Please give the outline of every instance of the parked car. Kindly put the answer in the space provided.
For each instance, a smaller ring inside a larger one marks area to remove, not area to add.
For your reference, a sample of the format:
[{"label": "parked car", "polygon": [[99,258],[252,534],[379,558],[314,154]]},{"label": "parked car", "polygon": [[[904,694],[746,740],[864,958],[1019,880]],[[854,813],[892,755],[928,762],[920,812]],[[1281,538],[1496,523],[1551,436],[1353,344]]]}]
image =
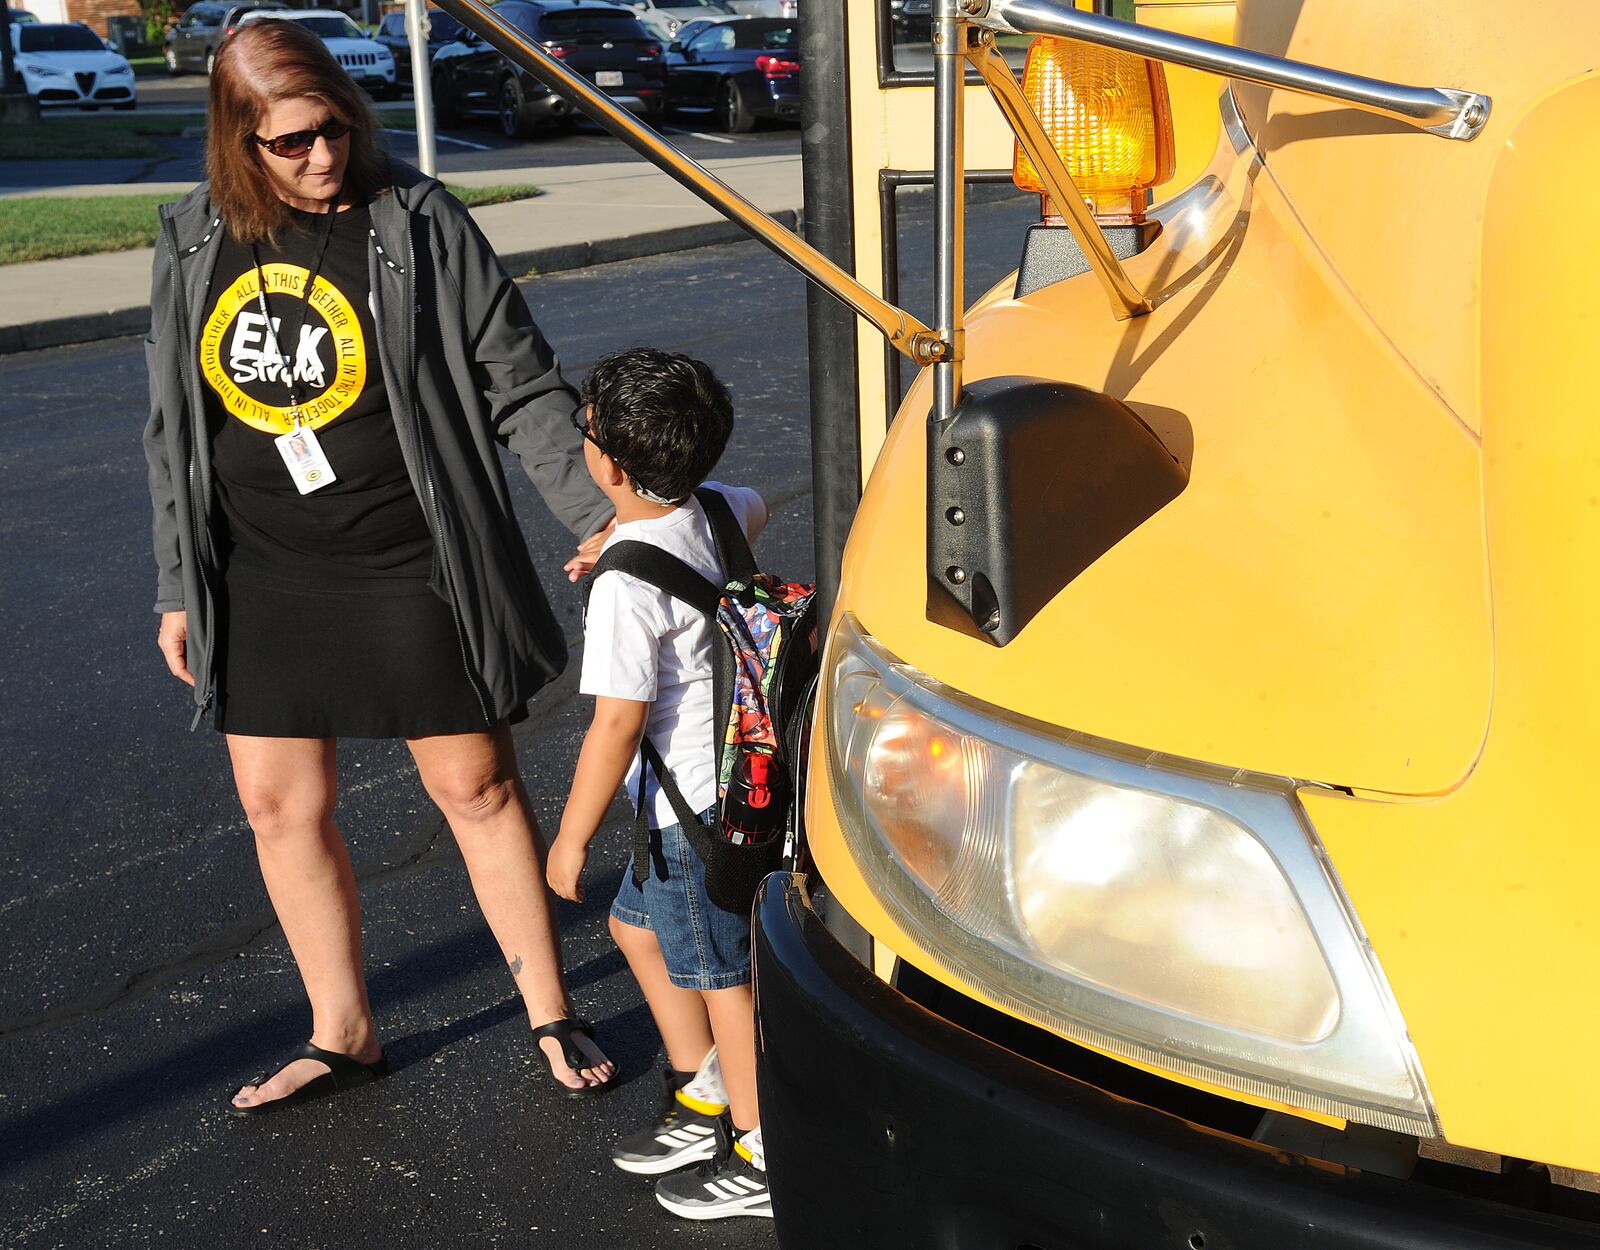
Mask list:
[{"label": "parked car", "polygon": [[[404,11],[385,15],[374,35],[375,40],[390,50],[396,65],[398,83],[409,86],[413,77],[411,53]],[[428,57],[430,61],[440,48],[459,38],[462,30],[461,24],[452,16],[437,8],[428,8],[427,12],[428,26]]]},{"label": "parked car", "polygon": [[798,0],[722,0],[723,3],[737,15],[744,16],[793,18],[798,17]]},{"label": "parked car", "polygon": [[[522,0],[501,0],[495,11],[630,111],[654,120],[664,109],[664,78],[661,41],[640,23],[628,8],[611,4],[545,4]],[[467,114],[496,116],[506,137],[524,137],[541,123],[576,116],[569,103],[522,71],[474,34],[464,30],[463,38],[440,49],[433,59],[433,94],[437,112],[444,119]]]},{"label": "parked car", "polygon": [[628,5],[647,28],[658,34],[665,40],[676,38],[685,22],[715,15],[734,16],[734,10],[723,0],[626,0]]},{"label": "parked car", "polygon": [[299,10],[259,8],[241,17],[241,25],[263,20],[281,20],[295,22],[320,38],[342,68],[360,85],[375,96],[389,96],[396,92],[396,61],[388,48],[368,35],[341,11],[330,9]]},{"label": "parked car", "polygon": [[800,110],[799,26],[793,19],[747,18],[710,26],[696,33],[687,43],[673,43],[666,57],[668,107],[672,110],[714,112],[721,128],[730,133],[748,132],[761,119],[798,119]]},{"label": "parked car", "polygon": [[38,23],[38,18],[32,13],[24,9],[11,8],[9,14],[11,23],[15,25]]},{"label": "parked car", "polygon": [[41,107],[75,106],[90,112],[104,105],[119,109],[133,109],[137,103],[133,71],[126,58],[108,48],[93,30],[81,22],[57,24],[30,22],[10,26],[15,68],[28,95],[34,97]]},{"label": "parked car", "polygon": [[927,42],[931,41],[931,0],[889,0],[894,43]]},{"label": "parked car", "polygon": [[731,14],[725,15],[719,14],[707,17],[695,18],[683,23],[673,41],[677,43],[686,44],[702,31],[710,26],[725,22],[741,20],[739,15]]},{"label": "parked car", "polygon": [[271,0],[242,3],[202,3],[191,6],[177,26],[168,32],[164,52],[168,73],[175,75],[191,71],[210,73],[217,50],[222,40],[235,31],[246,14],[263,9],[286,9],[287,5]]}]

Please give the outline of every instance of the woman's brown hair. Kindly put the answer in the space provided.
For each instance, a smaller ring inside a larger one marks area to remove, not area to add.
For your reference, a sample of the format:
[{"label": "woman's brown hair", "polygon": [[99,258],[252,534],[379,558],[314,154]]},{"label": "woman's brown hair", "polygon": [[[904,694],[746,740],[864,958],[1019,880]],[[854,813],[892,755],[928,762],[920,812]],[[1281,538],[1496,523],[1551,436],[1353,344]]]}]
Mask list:
[{"label": "woman's brown hair", "polygon": [[207,167],[211,197],[231,236],[243,243],[270,240],[293,222],[288,207],[278,196],[258,154],[257,127],[274,103],[310,97],[323,102],[337,120],[351,126],[344,190],[364,199],[386,186],[385,159],[374,144],[378,122],[366,96],[337,63],[320,39],[296,21],[266,18],[248,24],[220,44],[210,80]]}]

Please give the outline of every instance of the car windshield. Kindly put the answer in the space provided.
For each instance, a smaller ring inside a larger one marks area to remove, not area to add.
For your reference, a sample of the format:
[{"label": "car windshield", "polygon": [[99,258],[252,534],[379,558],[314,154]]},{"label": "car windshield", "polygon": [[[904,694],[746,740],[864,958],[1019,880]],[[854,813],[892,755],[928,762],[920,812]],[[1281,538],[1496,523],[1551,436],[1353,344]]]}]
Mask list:
[{"label": "car windshield", "polygon": [[293,19],[319,37],[324,39],[333,38],[365,38],[365,33],[348,18],[341,16],[310,16]]},{"label": "car windshield", "polygon": [[105,46],[92,31],[83,26],[67,25],[26,24],[18,27],[18,50],[24,52],[103,51]]},{"label": "car windshield", "polygon": [[[430,42],[441,42],[455,40],[462,31],[462,25],[456,18],[438,9],[429,9],[428,14]],[[404,33],[403,23],[398,33]]]},{"label": "car windshield", "polygon": [[797,24],[791,22],[773,23],[762,21],[748,21],[730,24],[736,33],[736,47],[743,49],[798,49],[799,33]]},{"label": "car windshield", "polygon": [[628,12],[616,10],[578,8],[573,10],[555,11],[543,13],[541,25],[542,31],[541,37],[546,39],[579,38],[586,36],[599,36],[609,38],[648,38],[647,33]]}]

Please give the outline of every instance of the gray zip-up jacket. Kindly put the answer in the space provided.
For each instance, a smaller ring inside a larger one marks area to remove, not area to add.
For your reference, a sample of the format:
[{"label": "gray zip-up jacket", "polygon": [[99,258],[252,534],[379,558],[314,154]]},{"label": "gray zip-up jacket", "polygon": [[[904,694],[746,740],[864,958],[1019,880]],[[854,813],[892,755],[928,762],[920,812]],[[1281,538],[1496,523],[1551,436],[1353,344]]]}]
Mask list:
[{"label": "gray zip-up jacket", "polygon": [[[378,355],[403,458],[435,539],[434,588],[454,611],[465,668],[491,725],[520,707],[566,664],[566,648],[516,523],[495,443],[515,451],[550,509],[580,539],[594,533],[608,520],[612,508],[587,474],[571,415],[579,402],[516,288],[467,211],[435,180],[393,160],[392,189],[373,198],[369,259]],[[153,535],[158,574],[156,611],[186,610],[188,664],[195,677],[196,725],[213,698],[217,579],[214,483],[197,356],[198,336],[221,240],[222,225],[204,184],[163,211],[153,275],[151,329],[146,341],[152,411],[144,435],[154,513]]]}]

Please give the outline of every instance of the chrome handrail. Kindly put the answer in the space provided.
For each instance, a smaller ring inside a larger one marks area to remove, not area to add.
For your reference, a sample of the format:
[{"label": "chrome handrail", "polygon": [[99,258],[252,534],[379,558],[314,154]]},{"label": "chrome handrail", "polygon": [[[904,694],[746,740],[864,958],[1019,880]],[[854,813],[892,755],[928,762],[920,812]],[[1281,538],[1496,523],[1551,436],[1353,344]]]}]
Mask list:
[{"label": "chrome handrail", "polygon": [[1347,73],[1077,10],[1066,0],[962,0],[962,11],[973,24],[1002,32],[1063,37],[1260,85],[1288,90],[1344,104],[1397,120],[1449,139],[1470,141],[1483,129],[1493,105],[1489,96],[1465,90],[1415,87]]},{"label": "chrome handrail", "polygon": [[948,352],[946,341],[915,317],[881,298],[820,252],[780,224],[696,162],[676,150],[661,137],[479,0],[437,0],[438,6],[455,17],[502,54],[555,91],[714,208],[739,225],[784,260],[846,304],[885,335],[890,344],[920,366],[941,360]]}]

